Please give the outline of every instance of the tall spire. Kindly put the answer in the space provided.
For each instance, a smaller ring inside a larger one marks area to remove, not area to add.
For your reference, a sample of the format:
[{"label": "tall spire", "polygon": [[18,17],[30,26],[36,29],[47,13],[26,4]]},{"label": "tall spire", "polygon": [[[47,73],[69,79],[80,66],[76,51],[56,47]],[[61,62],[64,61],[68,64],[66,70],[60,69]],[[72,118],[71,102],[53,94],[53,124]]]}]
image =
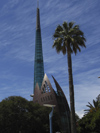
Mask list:
[{"label": "tall spire", "polygon": [[40,29],[40,17],[39,8],[37,8],[37,20],[36,25],[36,29]]},{"label": "tall spire", "polygon": [[[37,82],[38,83],[40,90],[41,88],[41,87],[44,75],[44,66],[43,59],[42,44],[41,33],[40,22],[40,18],[39,7],[37,7],[37,15],[36,28],[36,32],[35,47],[35,54],[34,69],[34,90]],[[38,4],[38,1],[37,2]],[[33,92],[34,94],[34,91]]]},{"label": "tall spire", "polygon": [[39,0],[37,0],[37,20],[36,25],[36,29],[40,29],[40,19],[39,6]]}]

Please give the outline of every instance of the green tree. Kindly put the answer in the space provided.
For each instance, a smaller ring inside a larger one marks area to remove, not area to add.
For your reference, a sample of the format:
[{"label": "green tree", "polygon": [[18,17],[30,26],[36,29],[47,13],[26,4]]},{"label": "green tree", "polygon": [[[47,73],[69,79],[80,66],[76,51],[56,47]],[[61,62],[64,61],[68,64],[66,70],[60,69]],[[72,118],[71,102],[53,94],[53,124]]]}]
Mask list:
[{"label": "green tree", "polygon": [[82,117],[84,118],[81,118],[78,122],[78,124],[77,133],[99,133],[100,131],[100,109],[95,112],[90,112],[87,114]]},{"label": "green tree", "polygon": [[96,98],[96,99],[99,103],[99,108],[100,106],[100,93]]},{"label": "green tree", "polygon": [[58,25],[56,29],[54,35],[53,33],[54,42],[52,47],[55,48],[56,48],[57,53],[63,52],[62,53],[65,55],[67,53],[68,64],[69,80],[69,87],[70,97],[70,101],[71,117],[71,131],[72,133],[76,133],[76,128],[75,123],[76,125],[75,119],[75,115],[74,94],[73,80],[72,71],[72,63],[71,54],[74,53],[75,53],[76,56],[77,51],[81,51],[80,47],[86,47],[85,44],[86,39],[84,37],[84,33],[79,29],[79,25],[75,25],[74,27],[74,22],[70,22],[70,23],[65,22],[61,25],[63,26],[59,25]]},{"label": "green tree", "polygon": [[[19,133],[17,132],[21,131],[21,133],[42,133],[40,132],[48,133],[49,131],[49,114],[51,110],[51,109],[41,106],[38,104],[33,104],[33,102],[31,101],[29,101],[24,98],[17,96],[12,96],[10,97],[9,97],[0,102],[0,133]],[[54,132],[58,131],[58,128],[60,131],[59,124],[59,120],[57,114],[54,113],[55,122],[53,123],[54,131]]]},{"label": "green tree", "polygon": [[100,109],[100,105],[98,100],[94,101],[96,100],[93,100],[93,106],[89,101],[88,104],[90,105],[85,105],[90,108],[83,111],[86,111],[86,113],[93,112],[95,112],[99,110]]}]

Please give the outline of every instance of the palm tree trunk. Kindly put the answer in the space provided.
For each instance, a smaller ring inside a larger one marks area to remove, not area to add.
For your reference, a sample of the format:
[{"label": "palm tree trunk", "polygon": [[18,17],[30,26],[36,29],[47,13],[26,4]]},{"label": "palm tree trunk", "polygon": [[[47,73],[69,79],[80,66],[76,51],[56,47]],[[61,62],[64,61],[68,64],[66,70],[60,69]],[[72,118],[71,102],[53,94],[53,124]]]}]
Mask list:
[{"label": "palm tree trunk", "polygon": [[73,79],[72,70],[72,66],[71,53],[67,51],[68,65],[69,81],[69,86],[70,100],[70,111],[71,125],[71,133],[76,133],[76,124],[75,115],[75,111],[74,98],[74,92]]}]

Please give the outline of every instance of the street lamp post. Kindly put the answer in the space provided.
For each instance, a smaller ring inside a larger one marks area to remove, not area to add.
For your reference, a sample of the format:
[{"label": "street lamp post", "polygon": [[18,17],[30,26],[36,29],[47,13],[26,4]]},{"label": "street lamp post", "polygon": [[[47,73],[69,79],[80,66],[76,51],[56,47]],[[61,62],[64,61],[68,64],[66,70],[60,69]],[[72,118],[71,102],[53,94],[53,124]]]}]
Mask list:
[{"label": "street lamp post", "polygon": [[52,119],[54,107],[57,105],[44,104],[42,105],[44,106],[53,108],[52,109],[52,110],[49,115],[49,119],[50,129],[50,133],[52,133]]}]

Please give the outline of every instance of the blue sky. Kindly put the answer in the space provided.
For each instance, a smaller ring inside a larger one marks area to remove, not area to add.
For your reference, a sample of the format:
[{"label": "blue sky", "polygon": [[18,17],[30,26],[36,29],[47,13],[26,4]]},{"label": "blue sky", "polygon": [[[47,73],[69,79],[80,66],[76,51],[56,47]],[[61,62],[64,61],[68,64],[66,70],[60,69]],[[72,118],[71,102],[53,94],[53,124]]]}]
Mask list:
[{"label": "blue sky", "polygon": [[[41,26],[42,38],[43,49],[44,65],[45,72],[47,75],[53,87],[55,88],[51,75],[53,75],[60,85],[64,92],[69,103],[69,95],[68,74],[67,59],[67,55],[63,56],[62,53],[57,54],[55,49],[52,49],[53,40],[52,36],[58,24],[62,24],[65,21],[69,22],[74,21],[80,25],[80,29],[83,31],[86,38],[86,44],[87,48],[82,48],[82,51],[75,56],[74,54],[72,55],[73,71],[73,75],[75,94],[75,106],[77,114],[81,117],[84,113],[83,110],[87,108],[86,105],[94,99],[100,94],[100,79],[97,77],[100,76],[100,16],[100,0],[86,0],[82,1],[78,0],[71,0],[73,1],[67,0],[49,0],[47,1],[43,0],[39,1],[40,13]],[[34,58],[35,40],[36,20],[36,16],[37,0],[5,0],[0,2],[0,101],[9,96],[15,95],[24,97],[29,100],[31,100],[30,94],[34,93],[33,92],[34,62]]]}]

